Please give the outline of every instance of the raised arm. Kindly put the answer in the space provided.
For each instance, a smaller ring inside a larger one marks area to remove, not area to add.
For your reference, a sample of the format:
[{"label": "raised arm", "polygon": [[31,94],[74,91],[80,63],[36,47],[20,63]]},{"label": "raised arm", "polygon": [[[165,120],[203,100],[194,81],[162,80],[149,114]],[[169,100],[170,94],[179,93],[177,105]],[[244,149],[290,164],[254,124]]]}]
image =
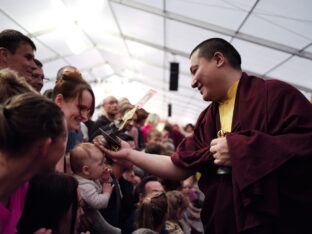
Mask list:
[{"label": "raised arm", "polygon": [[128,157],[129,160],[139,167],[149,172],[154,175],[164,178],[166,178],[174,180],[181,180],[185,179],[194,173],[191,170],[179,167],[174,164],[169,156],[161,155],[149,154],[142,152],[134,150],[131,150]]},{"label": "raised arm", "polygon": [[109,150],[102,145],[97,142],[94,143],[108,156],[116,160],[121,159],[125,159],[130,161],[139,167],[147,171],[152,174],[160,177],[165,178],[176,180],[181,180],[186,178],[190,176],[193,172],[191,170],[179,167],[174,164],[169,156],[149,154],[131,149],[125,141],[121,141],[122,148],[117,152]]}]

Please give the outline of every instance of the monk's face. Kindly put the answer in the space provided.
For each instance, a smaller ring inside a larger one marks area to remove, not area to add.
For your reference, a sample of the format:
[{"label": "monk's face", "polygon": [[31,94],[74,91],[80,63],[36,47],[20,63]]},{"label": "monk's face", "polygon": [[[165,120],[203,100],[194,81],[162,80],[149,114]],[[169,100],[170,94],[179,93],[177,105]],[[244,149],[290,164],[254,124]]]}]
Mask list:
[{"label": "monk's face", "polygon": [[191,59],[191,65],[190,69],[192,77],[192,87],[197,88],[200,92],[202,96],[205,101],[221,101],[226,93],[227,91],[220,66],[218,55],[214,56],[209,60],[203,57],[198,56],[199,52],[198,50],[192,54]]}]

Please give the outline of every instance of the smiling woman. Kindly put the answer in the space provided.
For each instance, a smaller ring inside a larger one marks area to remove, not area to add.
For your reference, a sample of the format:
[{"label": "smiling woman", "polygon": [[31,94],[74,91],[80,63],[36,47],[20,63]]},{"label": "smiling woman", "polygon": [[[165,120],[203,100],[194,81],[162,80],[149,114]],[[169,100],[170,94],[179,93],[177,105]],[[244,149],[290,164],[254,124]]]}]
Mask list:
[{"label": "smiling woman", "polygon": [[[80,71],[76,68],[72,66],[65,66],[60,69],[57,73],[56,83],[53,91],[52,98],[54,101],[61,109],[64,113],[67,124],[68,130],[72,130],[69,132],[69,143],[71,139],[71,132],[75,130],[74,134],[80,130],[80,124],[86,121],[93,115],[95,107],[95,99],[94,94],[90,86],[82,77]],[[56,170],[62,172],[66,171],[66,167],[65,156],[57,163]],[[70,144],[66,145],[69,146]]]},{"label": "smiling woman", "polygon": [[95,105],[95,101],[94,94],[90,86],[82,77],[80,72],[76,68],[72,67],[64,67],[66,68],[61,68],[61,72],[58,73],[56,84],[53,91],[53,99],[56,104],[61,108],[65,115],[65,118],[67,122],[68,130],[80,130],[80,123],[85,121],[89,119],[92,115],[94,111]]}]

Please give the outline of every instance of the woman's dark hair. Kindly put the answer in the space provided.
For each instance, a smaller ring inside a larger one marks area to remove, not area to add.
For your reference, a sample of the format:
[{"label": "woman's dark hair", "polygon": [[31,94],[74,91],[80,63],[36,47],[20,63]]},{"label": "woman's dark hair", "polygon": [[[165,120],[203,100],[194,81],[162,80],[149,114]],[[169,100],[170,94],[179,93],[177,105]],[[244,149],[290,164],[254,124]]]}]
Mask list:
[{"label": "woman's dark hair", "polygon": [[191,57],[194,52],[198,50],[199,52],[198,57],[202,57],[207,59],[208,60],[209,60],[213,57],[216,52],[218,52],[222,53],[224,57],[228,60],[232,67],[236,69],[241,70],[241,57],[237,50],[228,42],[226,40],[219,38],[212,38],[202,42],[194,48],[190,55]]},{"label": "woman's dark hair", "polygon": [[70,230],[70,234],[74,234],[75,232],[77,210],[79,205],[77,192],[78,184],[77,180],[73,177],[65,174],[54,172],[33,177],[30,181],[28,191],[25,202],[25,206],[20,220],[17,227],[19,234],[31,234],[41,228],[52,229],[53,233],[57,233],[57,231],[70,209],[71,217]]},{"label": "woman's dark hair", "polygon": [[53,141],[64,132],[64,115],[62,111],[55,103],[43,96],[29,92],[14,96],[3,103],[0,107],[0,150],[4,150],[12,153],[19,154],[24,152],[30,148],[37,140],[50,137]]},{"label": "woman's dark hair", "polygon": [[[53,90],[52,99],[55,100],[55,99],[58,94],[62,94],[62,95],[65,100],[69,100],[74,99],[78,96],[78,101],[80,105],[82,101],[82,94],[84,90],[89,91],[92,97],[92,104],[91,106],[89,115],[92,116],[94,112],[95,106],[95,97],[92,89],[90,85],[83,79],[79,70],[73,67],[68,67],[73,69],[68,69],[66,70],[64,66],[58,73],[58,74],[55,86]],[[64,71],[61,74],[60,71]]]}]

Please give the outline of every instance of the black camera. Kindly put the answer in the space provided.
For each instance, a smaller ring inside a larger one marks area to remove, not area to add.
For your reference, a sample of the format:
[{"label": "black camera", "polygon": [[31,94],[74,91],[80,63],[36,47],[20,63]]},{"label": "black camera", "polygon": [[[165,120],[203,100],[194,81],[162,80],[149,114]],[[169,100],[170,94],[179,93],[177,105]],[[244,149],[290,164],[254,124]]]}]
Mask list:
[{"label": "black camera", "polygon": [[119,132],[120,132],[118,128],[114,122],[113,122],[103,128],[99,128],[99,130],[104,138],[106,142],[105,141],[105,146],[109,149],[114,151],[118,151],[121,147],[121,143],[117,136],[118,136]]}]

